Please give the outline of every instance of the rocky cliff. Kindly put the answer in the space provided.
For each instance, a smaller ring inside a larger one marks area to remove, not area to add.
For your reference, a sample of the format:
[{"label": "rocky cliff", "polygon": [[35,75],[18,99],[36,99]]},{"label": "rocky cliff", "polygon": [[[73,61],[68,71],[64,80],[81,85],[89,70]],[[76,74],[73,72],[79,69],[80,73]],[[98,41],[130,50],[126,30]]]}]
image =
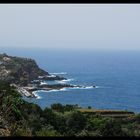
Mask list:
[{"label": "rocky cliff", "polygon": [[6,54],[0,54],[0,80],[4,80],[9,82],[12,83],[23,85],[27,85],[31,81],[37,79],[38,79],[39,76],[45,76],[50,74],[46,71],[45,71],[38,67],[38,66],[35,61],[35,60],[29,58],[25,58],[9,56]]}]

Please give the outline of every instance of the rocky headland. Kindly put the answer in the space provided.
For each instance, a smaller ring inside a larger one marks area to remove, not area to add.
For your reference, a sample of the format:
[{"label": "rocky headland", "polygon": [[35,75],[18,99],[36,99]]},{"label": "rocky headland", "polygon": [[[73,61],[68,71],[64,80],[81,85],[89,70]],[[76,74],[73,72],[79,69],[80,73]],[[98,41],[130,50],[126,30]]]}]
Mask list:
[{"label": "rocky headland", "polygon": [[39,67],[35,61],[35,60],[29,58],[25,58],[13,56],[9,56],[6,54],[0,54],[0,80],[4,80],[7,81],[11,83],[18,84],[24,86],[26,86],[32,82],[30,81],[37,80],[61,80],[65,79],[65,78],[57,76],[52,76],[46,71],[40,68]]},{"label": "rocky headland", "polygon": [[[14,56],[10,56],[4,53],[5,54],[0,54],[0,80],[3,80],[10,83],[11,85],[16,87],[17,89],[26,95],[28,95],[31,93],[25,94],[25,93],[31,90],[28,89],[33,89],[42,88],[38,85],[42,84],[40,83],[45,80],[46,81],[62,80],[66,80],[66,78],[55,75],[50,75],[49,72],[46,71],[40,68],[39,67],[35,61],[35,60],[29,58],[25,58]],[[62,85],[61,87],[63,87]]]},{"label": "rocky headland", "polygon": [[[61,76],[49,74],[50,73],[40,68],[35,61],[35,60],[29,58],[25,58],[14,56],[10,56],[4,53],[5,54],[0,54],[0,80],[3,80],[10,83],[10,85],[16,87],[19,92],[23,95],[27,96],[28,97],[35,97],[35,94],[34,96],[33,91],[40,90],[45,90],[47,91],[55,89],[60,90],[58,89],[66,88],[70,88],[74,87],[81,88],[83,87],[79,85],[63,84],[55,84],[55,83],[50,85],[46,83],[47,84],[42,84],[43,81],[56,81],[67,80],[67,79]],[[93,87],[95,87],[94,85]]]}]

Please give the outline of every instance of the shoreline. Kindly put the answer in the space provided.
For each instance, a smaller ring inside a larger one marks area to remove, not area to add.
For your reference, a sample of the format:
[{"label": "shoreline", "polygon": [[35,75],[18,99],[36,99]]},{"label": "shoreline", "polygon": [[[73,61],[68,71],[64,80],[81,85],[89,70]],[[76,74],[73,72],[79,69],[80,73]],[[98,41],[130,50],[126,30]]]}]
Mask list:
[{"label": "shoreline", "polygon": [[37,98],[37,96],[32,92],[27,90],[26,88],[22,87],[17,87],[17,91],[22,95],[27,97],[28,98]]},{"label": "shoreline", "polygon": [[37,99],[42,99],[42,97],[37,94],[37,91],[33,91],[32,93],[35,97]]},{"label": "shoreline", "polygon": [[41,99],[41,98],[38,94],[37,96],[37,92],[43,91],[43,92],[58,91],[62,91],[66,89],[66,88],[69,89],[76,89],[74,90],[81,89],[85,89],[96,88],[96,86],[90,86],[90,88],[88,87],[76,86],[70,87],[72,86],[68,87],[63,86],[65,87],[50,87],[52,88],[49,87],[35,88],[31,86],[29,87],[20,87],[16,85],[14,85],[19,93],[22,95],[27,97],[28,98],[32,98]]},{"label": "shoreline", "polygon": [[[42,97],[38,95],[38,92],[43,91],[43,92],[47,92],[48,90],[48,92],[52,90],[54,91],[54,90],[58,91],[62,91],[64,89],[62,88],[58,90],[59,89],[53,89],[51,88],[50,90],[50,88],[46,90],[42,89],[41,90],[29,91],[30,90],[26,88],[28,87],[18,87],[17,90],[21,95],[26,97],[29,98],[42,99]],[[138,113],[134,111],[123,110],[109,109],[97,109],[93,108],[95,109],[91,108],[92,109],[85,108],[80,109],[78,110],[85,113],[92,113],[94,114],[95,112],[101,114],[99,113],[103,113],[102,115],[104,116],[104,112],[106,114],[107,112],[107,114],[111,112],[115,113],[116,112],[117,114],[121,112],[125,112],[123,113],[127,112],[130,116],[130,114],[132,115],[134,113]],[[123,115],[124,117],[126,116],[124,115]],[[114,115],[117,117],[115,114]],[[64,88],[65,90],[65,87]]]}]

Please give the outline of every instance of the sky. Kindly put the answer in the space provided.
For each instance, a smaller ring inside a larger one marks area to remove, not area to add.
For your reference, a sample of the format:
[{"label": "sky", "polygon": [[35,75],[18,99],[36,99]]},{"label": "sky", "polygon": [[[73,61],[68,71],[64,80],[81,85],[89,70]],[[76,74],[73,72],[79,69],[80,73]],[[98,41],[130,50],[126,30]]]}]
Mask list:
[{"label": "sky", "polygon": [[104,50],[140,50],[140,4],[0,4],[0,48],[42,48],[73,49]]}]

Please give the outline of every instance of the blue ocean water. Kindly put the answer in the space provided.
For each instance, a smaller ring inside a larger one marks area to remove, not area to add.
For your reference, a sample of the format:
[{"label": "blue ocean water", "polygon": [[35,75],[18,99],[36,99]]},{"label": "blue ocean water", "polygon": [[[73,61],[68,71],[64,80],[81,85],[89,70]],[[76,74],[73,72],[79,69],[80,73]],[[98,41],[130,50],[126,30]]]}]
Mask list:
[{"label": "blue ocean water", "polygon": [[91,86],[95,84],[98,88],[76,89],[70,89],[58,91],[46,92],[39,91],[37,94],[42,98],[38,99],[26,99],[30,102],[34,102],[38,104],[43,108],[48,107],[53,103],[72,104],[78,104],[79,106],[86,107],[90,106],[97,109],[112,109],[127,110],[136,112],[140,112],[140,52],[132,51],[90,51],[58,50],[35,50],[29,51],[18,49],[20,50],[4,50],[10,55],[14,55],[28,57],[35,59],[39,66],[44,69],[52,73],[59,73],[63,76],[69,79],[73,79],[73,80],[66,82],[78,85]]}]

